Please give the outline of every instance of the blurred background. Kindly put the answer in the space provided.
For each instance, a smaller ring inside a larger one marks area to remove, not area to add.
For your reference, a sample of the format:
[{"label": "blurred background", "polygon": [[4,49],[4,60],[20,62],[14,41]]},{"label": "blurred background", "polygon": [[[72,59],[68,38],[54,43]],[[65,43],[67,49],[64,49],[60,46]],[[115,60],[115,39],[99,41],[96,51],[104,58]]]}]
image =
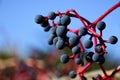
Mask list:
[{"label": "blurred background", "polygon": [[[118,2],[120,0],[113,0],[109,1],[105,0],[104,1],[100,0],[101,1],[91,0],[93,1],[87,0],[75,0],[77,1],[72,0],[68,1],[67,0],[63,1],[59,0],[52,1],[54,0],[34,0],[36,1],[30,0],[0,0],[0,73],[6,77],[13,76],[12,74],[8,74],[9,70],[13,69],[12,71],[14,75],[16,71],[19,75],[19,73],[22,73],[22,70],[26,70],[26,65],[30,67],[36,65],[39,69],[38,71],[39,75],[48,76],[50,79],[50,74],[56,74],[57,78],[63,75],[67,75],[70,70],[75,70],[80,66],[76,65],[74,66],[70,65],[75,63],[71,62],[64,65],[60,63],[59,58],[62,52],[63,53],[68,53],[72,52],[70,50],[66,48],[62,51],[57,50],[54,45],[52,46],[48,45],[48,38],[50,35],[49,31],[45,33],[38,23],[37,25],[34,21],[34,19],[37,14],[48,15],[48,13],[52,11],[57,12],[57,11],[64,12],[69,9],[74,9],[82,16],[86,18],[92,22],[98,18],[98,17],[112,6]],[[120,17],[119,12],[120,14],[120,8],[118,8],[110,14],[105,18],[102,20],[106,22],[107,27],[106,28],[103,32],[103,37],[104,39],[108,39],[111,35],[113,35],[117,36],[119,41],[120,34],[119,30],[120,26]],[[107,50],[108,54],[106,56],[107,60],[105,64],[106,69],[110,69],[119,65],[120,63],[120,41],[115,45],[107,44]],[[77,29],[83,25],[77,20],[72,19],[72,24],[69,26],[73,29]],[[46,79],[41,79],[38,76],[38,80],[48,80]],[[5,78],[3,79],[1,78],[0,80],[10,80]],[[97,65],[94,69],[98,69]],[[37,69],[32,69],[30,68],[30,70],[35,70]],[[109,67],[107,67],[107,64],[109,64]],[[25,73],[23,74],[27,75],[29,74]],[[34,72],[30,72],[30,74],[33,73]],[[67,67],[68,69],[65,68]],[[19,70],[17,69],[20,68]]]}]

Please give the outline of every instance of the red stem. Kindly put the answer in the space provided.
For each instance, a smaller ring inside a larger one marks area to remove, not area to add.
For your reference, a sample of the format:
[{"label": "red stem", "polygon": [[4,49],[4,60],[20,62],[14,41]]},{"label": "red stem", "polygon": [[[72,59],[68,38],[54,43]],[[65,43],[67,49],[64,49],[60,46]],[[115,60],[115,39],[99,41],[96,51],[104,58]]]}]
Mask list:
[{"label": "red stem", "polygon": [[93,63],[90,62],[86,64],[82,69],[82,71],[81,69],[78,73],[79,75],[85,72],[88,67]]},{"label": "red stem", "polygon": [[102,31],[100,31],[100,36],[102,36]]},{"label": "red stem", "polygon": [[109,14],[114,10],[119,7],[120,7],[120,0],[118,3],[113,6],[109,9],[97,19],[92,23],[96,24]]},{"label": "red stem", "polygon": [[84,27],[88,27],[87,26],[84,22],[83,18],[81,18],[81,17],[74,9],[74,12],[77,17],[82,23],[84,26]]},{"label": "red stem", "polygon": [[[91,22],[85,18],[79,15],[75,10],[71,9],[72,10],[67,10],[66,13],[67,14],[71,16],[72,17],[73,17],[79,18],[80,16],[80,20],[83,21],[84,20],[87,24],[91,24]],[[75,13],[73,14],[69,13],[71,12]]]},{"label": "red stem", "polygon": [[74,59],[76,55],[73,53],[70,57],[69,55],[69,59]]},{"label": "red stem", "polygon": [[73,33],[77,35],[79,31],[79,29],[75,30],[68,28],[67,29],[68,31]]},{"label": "red stem", "polygon": [[52,26],[55,26],[54,20],[52,20]]},{"label": "red stem", "polygon": [[92,35],[96,37],[100,37],[100,35],[98,34],[93,30],[89,28],[88,29],[92,34]]},{"label": "red stem", "polygon": [[83,45],[81,41],[80,39],[79,44],[81,48],[81,52],[85,52],[83,51],[85,50]]},{"label": "red stem", "polygon": [[114,76],[117,72],[120,72],[120,69],[116,69],[111,73],[110,77]]},{"label": "red stem", "polygon": [[[97,44],[97,37],[94,37],[94,48]],[[93,31],[96,32],[95,28],[93,28]],[[99,35],[98,34],[98,36],[99,36]]]},{"label": "red stem", "polygon": [[104,74],[105,77],[109,77],[108,76],[103,66],[101,65],[99,65],[101,69]]}]

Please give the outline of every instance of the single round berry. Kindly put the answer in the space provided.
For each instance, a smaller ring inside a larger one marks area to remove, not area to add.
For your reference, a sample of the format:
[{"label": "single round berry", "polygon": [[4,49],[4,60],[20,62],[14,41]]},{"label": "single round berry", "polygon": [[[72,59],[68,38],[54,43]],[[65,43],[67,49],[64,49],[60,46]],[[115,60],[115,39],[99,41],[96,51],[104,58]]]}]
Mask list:
[{"label": "single round berry", "polygon": [[60,37],[66,36],[67,30],[65,26],[59,26],[58,28],[57,26],[56,32],[57,36],[62,36]]},{"label": "single round berry", "polygon": [[43,21],[41,24],[42,27],[46,27],[49,26],[49,22],[46,20],[47,21]]},{"label": "single round berry", "polygon": [[112,44],[116,44],[118,42],[118,38],[116,36],[112,36],[109,38],[109,42]]},{"label": "single round berry", "polygon": [[97,63],[101,65],[105,62],[105,59],[103,55],[100,55],[99,60],[95,63]]},{"label": "single round berry", "polygon": [[76,45],[78,46],[74,46],[72,49],[72,53],[76,54],[81,52],[80,46]]},{"label": "single round berry", "polygon": [[80,58],[75,58],[75,63],[77,64],[81,64],[82,63],[82,59]]},{"label": "single round berry", "polygon": [[48,18],[51,20],[54,20],[56,17],[56,13],[55,12],[51,12],[48,14]]},{"label": "single round berry", "polygon": [[100,56],[100,54],[97,54],[97,53],[93,55],[92,58],[93,61],[96,62],[99,60]]},{"label": "single round berry", "polygon": [[105,22],[101,21],[96,24],[98,25],[96,25],[99,30],[104,30],[106,26]]},{"label": "single round berry", "polygon": [[58,41],[56,43],[56,48],[61,49],[63,49],[65,46],[65,41],[62,39],[58,39]]},{"label": "single round berry", "polygon": [[44,31],[47,32],[50,30],[51,26],[49,25],[46,27],[44,27]]},{"label": "single round berry", "polygon": [[51,33],[56,35],[56,31],[57,27],[55,27],[55,26],[51,28]]},{"label": "single round berry", "polygon": [[81,27],[79,33],[78,34],[82,36],[86,35],[87,33],[87,29],[83,27]]},{"label": "single round berry", "polygon": [[56,36],[53,34],[51,34],[49,40],[48,39],[48,44],[51,45],[53,44],[53,40]]},{"label": "single round berry", "polygon": [[60,57],[60,61],[63,63],[67,63],[69,60],[69,56],[65,54],[62,54]]},{"label": "single round berry", "polygon": [[102,44],[97,44],[95,47],[95,51],[98,53],[102,52],[103,50],[102,46],[100,45]]},{"label": "single round berry", "polygon": [[70,17],[66,15],[62,15],[61,20],[60,20],[62,25],[66,25],[65,26],[69,25],[71,21]]},{"label": "single round berry", "polygon": [[69,44],[73,46],[77,45],[79,41],[77,37],[78,36],[71,36],[69,39]]},{"label": "single round berry", "polygon": [[55,46],[58,40],[58,37],[56,37],[53,39],[53,43]]},{"label": "single round berry", "polygon": [[92,40],[89,40],[89,39],[85,41],[84,44],[85,48],[90,48],[94,45],[93,44]]},{"label": "single round berry", "polygon": [[40,23],[44,22],[45,18],[41,15],[37,15],[35,18],[35,22],[38,24],[42,24]]},{"label": "single round berry", "polygon": [[75,78],[76,77],[76,73],[74,71],[70,71],[69,74],[70,78]]},{"label": "single round berry", "polygon": [[88,52],[86,56],[86,60],[89,62],[93,62],[92,57],[94,53],[92,52]]}]

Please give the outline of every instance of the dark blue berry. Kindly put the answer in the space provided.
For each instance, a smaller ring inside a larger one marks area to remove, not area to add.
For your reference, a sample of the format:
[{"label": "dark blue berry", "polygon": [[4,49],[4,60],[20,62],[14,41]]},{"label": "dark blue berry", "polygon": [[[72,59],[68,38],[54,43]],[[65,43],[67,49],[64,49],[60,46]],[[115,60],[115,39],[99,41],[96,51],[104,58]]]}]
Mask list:
[{"label": "dark blue berry", "polygon": [[70,78],[75,78],[76,77],[76,73],[74,71],[70,71],[69,74]]},{"label": "dark blue berry", "polygon": [[72,53],[76,54],[81,52],[80,46],[76,45],[78,46],[74,46],[72,49]]},{"label": "dark blue berry", "polygon": [[100,45],[102,44],[97,44],[95,47],[95,51],[98,53],[102,52],[103,50],[102,46]]},{"label": "dark blue berry", "polygon": [[69,56],[65,54],[62,54],[60,57],[60,61],[63,63],[67,63],[69,60]]},{"label": "dark blue berry", "polygon": [[73,36],[69,38],[69,44],[73,46],[77,45],[79,41],[80,40],[76,37],[78,36]]},{"label": "dark blue berry", "polygon": [[60,20],[62,25],[66,25],[65,26],[69,25],[71,21],[70,17],[66,15],[62,15],[61,20]]},{"label": "dark blue berry", "polygon": [[41,24],[42,27],[46,27],[49,26],[49,22],[46,20],[47,21],[43,21]]},{"label": "dark blue berry", "polygon": [[48,39],[48,44],[51,45],[53,44],[53,39],[57,36],[53,34],[51,34],[49,40]]},{"label": "dark blue berry", "polygon": [[51,26],[49,25],[46,27],[44,27],[44,31],[47,32],[50,30]]},{"label": "dark blue berry", "polygon": [[105,22],[101,21],[96,24],[98,25],[96,25],[99,30],[104,30],[106,26]]},{"label": "dark blue berry", "polygon": [[75,58],[75,63],[77,64],[81,64],[82,63],[82,59],[80,58]]},{"label": "dark blue berry", "polygon": [[62,39],[58,39],[58,41],[56,43],[56,48],[61,49],[63,49],[65,46],[65,41]]},{"label": "dark blue berry", "polygon": [[118,42],[118,38],[116,36],[112,36],[109,38],[109,42],[112,44],[116,44]]},{"label": "dark blue berry", "polygon": [[58,40],[58,37],[56,37],[53,39],[53,43],[55,46]]},{"label": "dark blue berry", "polygon": [[64,37],[62,36],[66,36],[67,30],[65,26],[59,26],[58,28],[57,26],[56,32],[57,36]]},{"label": "dark blue berry", "polygon": [[87,29],[83,27],[81,27],[79,33],[78,34],[83,36],[87,34]]},{"label": "dark blue berry", "polygon": [[100,54],[97,54],[97,53],[93,55],[92,58],[93,61],[96,62],[99,60],[100,56]]},{"label": "dark blue berry", "polygon": [[56,13],[55,12],[51,12],[48,14],[48,18],[51,20],[54,20],[56,17]]},{"label": "dark blue berry", "polygon": [[93,62],[92,57],[94,53],[92,52],[88,52],[86,56],[86,60],[89,62]]},{"label": "dark blue berry", "polygon": [[38,24],[42,24],[40,23],[44,22],[45,18],[41,15],[37,15],[35,18],[35,22]]},{"label": "dark blue berry", "polygon": [[85,41],[84,44],[85,48],[90,48],[94,45],[93,44],[92,40],[89,40],[89,39]]}]

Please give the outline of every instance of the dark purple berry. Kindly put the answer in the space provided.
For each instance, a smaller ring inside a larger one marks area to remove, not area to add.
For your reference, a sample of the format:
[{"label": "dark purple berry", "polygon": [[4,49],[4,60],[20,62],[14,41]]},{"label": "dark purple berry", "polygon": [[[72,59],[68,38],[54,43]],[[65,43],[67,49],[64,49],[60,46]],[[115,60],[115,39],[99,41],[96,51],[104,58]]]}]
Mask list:
[{"label": "dark purple berry", "polygon": [[70,78],[75,78],[76,77],[76,73],[74,71],[70,71],[69,74]]}]

